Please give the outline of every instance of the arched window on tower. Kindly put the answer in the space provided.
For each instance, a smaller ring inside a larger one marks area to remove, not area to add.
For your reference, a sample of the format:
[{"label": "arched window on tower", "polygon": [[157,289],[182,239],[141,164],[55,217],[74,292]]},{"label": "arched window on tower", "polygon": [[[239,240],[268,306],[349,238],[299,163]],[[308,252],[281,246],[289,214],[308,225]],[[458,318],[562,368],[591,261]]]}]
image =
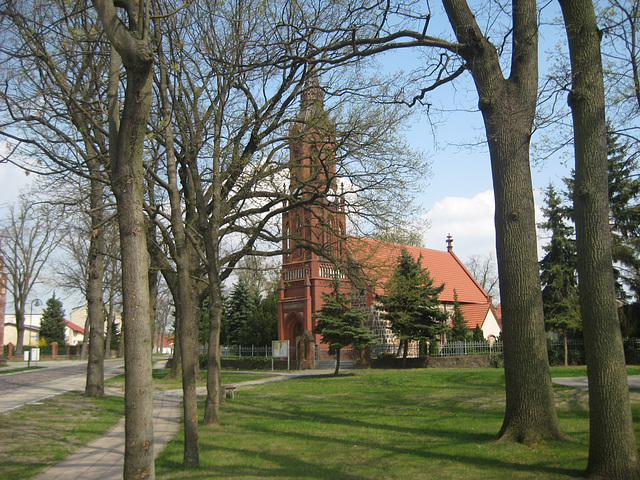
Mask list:
[{"label": "arched window on tower", "polygon": [[290,254],[289,249],[291,244],[290,241],[289,228],[288,223],[284,225],[283,232],[283,246],[285,253],[285,261],[288,261],[289,259]]}]

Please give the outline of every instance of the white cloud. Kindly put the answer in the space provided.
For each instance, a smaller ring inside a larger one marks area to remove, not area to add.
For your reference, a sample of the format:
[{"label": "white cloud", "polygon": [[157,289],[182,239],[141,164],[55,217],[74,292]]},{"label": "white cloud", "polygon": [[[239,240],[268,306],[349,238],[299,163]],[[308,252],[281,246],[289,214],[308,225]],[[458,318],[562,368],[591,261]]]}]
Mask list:
[{"label": "white cloud", "polygon": [[472,198],[450,196],[436,202],[431,210],[424,217],[431,222],[431,227],[426,235],[425,245],[429,248],[446,250],[446,239],[449,234],[454,238],[453,248],[457,256],[463,260],[475,254],[484,255],[495,250],[494,205],[493,190],[489,190],[479,193]]}]

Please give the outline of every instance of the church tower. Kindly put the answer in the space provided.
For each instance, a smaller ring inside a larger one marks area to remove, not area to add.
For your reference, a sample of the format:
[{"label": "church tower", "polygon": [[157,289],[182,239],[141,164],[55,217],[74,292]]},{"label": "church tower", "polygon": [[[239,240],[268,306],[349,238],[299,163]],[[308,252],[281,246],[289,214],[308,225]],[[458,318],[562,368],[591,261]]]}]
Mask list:
[{"label": "church tower", "polygon": [[289,340],[291,354],[304,365],[312,362],[311,346],[315,343],[320,343],[320,336],[311,333],[315,323],[312,316],[323,304],[322,293],[330,291],[330,282],[337,276],[341,278],[345,291],[350,288],[347,280],[339,271],[334,262],[344,254],[344,239],[346,224],[343,198],[337,194],[335,129],[324,108],[324,95],[315,69],[311,66],[306,74],[305,84],[300,96],[300,112],[290,128],[290,192],[299,204],[282,215],[283,251],[280,291],[278,307],[278,335],[280,340]]}]

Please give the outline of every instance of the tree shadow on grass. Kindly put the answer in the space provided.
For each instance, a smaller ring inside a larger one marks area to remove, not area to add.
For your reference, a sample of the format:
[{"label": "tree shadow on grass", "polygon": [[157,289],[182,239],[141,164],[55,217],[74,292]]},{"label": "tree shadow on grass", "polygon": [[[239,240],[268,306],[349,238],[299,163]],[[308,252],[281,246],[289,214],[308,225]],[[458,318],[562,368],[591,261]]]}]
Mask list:
[{"label": "tree shadow on grass", "polygon": [[[221,451],[246,458],[246,463],[240,470],[216,466],[215,471],[205,473],[208,478],[240,478],[244,476],[256,478],[293,478],[346,479],[377,478],[358,475],[341,470],[337,473],[335,463],[329,466],[320,459],[299,458],[303,453],[286,453],[287,445],[305,442],[317,445],[324,451],[349,452],[354,446],[354,438],[358,438],[357,447],[363,450],[362,456],[374,462],[376,455],[400,458],[413,458],[416,465],[424,462],[424,469],[433,469],[434,465],[461,464],[474,471],[504,472],[507,478],[509,472],[529,473],[544,478],[548,476],[563,476],[567,478],[578,478],[582,476],[582,470],[558,466],[554,459],[533,455],[527,464],[526,450],[522,451],[524,461],[517,460],[501,459],[499,454],[486,454],[487,449],[501,449],[505,447],[493,442],[497,430],[485,431],[503,421],[501,412],[487,412],[493,418],[488,421],[485,417],[478,430],[470,430],[466,427],[447,426],[436,427],[427,421],[425,426],[398,425],[358,418],[345,407],[340,414],[321,413],[299,409],[282,411],[283,405],[278,408],[258,407],[236,403],[231,414],[243,416],[242,424],[233,424],[233,430],[240,429],[243,434],[254,435],[258,438],[270,438],[280,451],[266,450],[258,446],[254,449],[246,445],[242,448],[234,445],[209,446],[214,456]],[[468,409],[462,403],[450,404],[447,414],[453,417],[460,416],[461,422],[469,422]],[[266,469],[260,466],[250,467],[255,457],[279,466]],[[350,428],[366,432],[349,436]],[[479,451],[478,455],[471,454],[475,450]],[[218,443],[214,436],[210,441]],[[524,449],[530,448],[525,446],[515,446]],[[305,474],[309,469],[313,474]]]}]

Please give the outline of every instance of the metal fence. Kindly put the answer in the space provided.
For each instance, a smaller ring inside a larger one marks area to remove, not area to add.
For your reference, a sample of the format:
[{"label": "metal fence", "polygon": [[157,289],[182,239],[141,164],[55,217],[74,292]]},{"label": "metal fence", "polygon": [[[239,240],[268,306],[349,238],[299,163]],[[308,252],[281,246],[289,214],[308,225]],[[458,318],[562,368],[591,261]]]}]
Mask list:
[{"label": "metal fence", "polygon": [[255,357],[271,357],[272,351],[271,346],[223,346],[220,350],[221,358],[224,359],[242,358]]},{"label": "metal fence", "polygon": [[[503,345],[502,341],[488,342],[457,342],[440,343],[436,347],[431,349],[430,356],[447,356],[498,355],[503,354]],[[266,346],[221,346],[221,358],[226,359],[256,357],[272,357],[271,345]],[[574,359],[574,363],[583,363],[584,343],[582,339],[572,339],[567,341],[568,350]],[[371,354],[373,358],[385,355],[397,355],[399,346],[392,344],[376,344],[371,349]],[[548,339],[548,346],[550,362],[554,356],[564,355],[564,342]],[[640,352],[640,338],[624,339],[625,350],[630,351]],[[407,356],[414,357],[418,355],[417,345],[412,345]],[[207,353],[205,349],[202,353]]]},{"label": "metal fence", "polygon": [[449,342],[443,345],[439,345],[432,354],[434,356],[458,356],[481,355],[490,355],[503,353],[503,345],[501,341],[496,341],[491,343],[487,342],[467,342],[458,341],[454,342]]}]

